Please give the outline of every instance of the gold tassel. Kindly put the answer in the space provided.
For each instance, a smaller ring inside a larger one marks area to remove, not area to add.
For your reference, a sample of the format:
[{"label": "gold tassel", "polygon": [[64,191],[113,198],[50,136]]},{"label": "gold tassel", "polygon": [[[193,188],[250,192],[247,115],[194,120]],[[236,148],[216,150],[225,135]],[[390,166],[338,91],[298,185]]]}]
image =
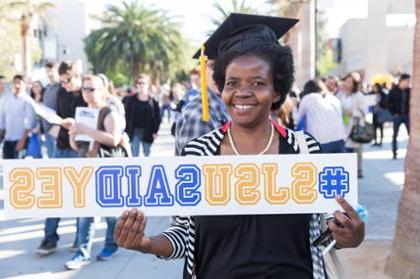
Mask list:
[{"label": "gold tassel", "polygon": [[203,114],[203,121],[208,123],[209,119],[208,100],[207,90],[206,71],[206,64],[207,58],[204,53],[205,53],[205,46],[204,43],[201,47],[201,54],[199,59],[200,61],[200,67],[201,87],[202,108]]}]

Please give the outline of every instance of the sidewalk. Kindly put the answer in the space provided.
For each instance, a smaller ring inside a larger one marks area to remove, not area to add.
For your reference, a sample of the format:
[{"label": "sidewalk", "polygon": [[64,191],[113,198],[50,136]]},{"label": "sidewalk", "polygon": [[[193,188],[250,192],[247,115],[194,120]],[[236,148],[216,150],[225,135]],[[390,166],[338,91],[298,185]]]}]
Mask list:
[{"label": "sidewalk", "polygon": [[[92,263],[77,271],[65,271],[64,262],[71,258],[72,254],[68,249],[74,238],[75,223],[73,219],[63,219],[59,228],[60,242],[56,253],[47,257],[41,258],[33,253],[41,241],[43,234],[43,219],[35,219],[3,220],[3,187],[1,182],[0,189],[0,278],[98,278],[157,278],[181,278],[182,274],[183,260],[171,261],[160,260],[153,256],[121,249],[116,257],[108,262],[99,262],[93,259]],[[360,203],[368,208],[369,214],[369,220],[366,227],[366,240],[360,248],[354,249],[345,249],[338,252],[342,256],[350,274],[349,278],[387,278],[382,275],[383,265],[393,236],[399,198],[403,183],[403,159],[391,160],[392,156],[390,149],[390,129],[386,129],[386,140],[382,148],[365,147],[364,171],[365,177],[359,181],[359,195]],[[164,123],[158,139],[152,148],[152,156],[173,156],[173,138],[169,132],[170,125]],[[153,235],[165,229],[169,221],[168,217],[148,218],[147,233]],[[92,255],[94,258],[100,251],[103,244],[106,226],[104,222],[96,223],[96,232]],[[407,142],[405,131],[401,131],[400,144],[401,150],[399,154],[401,158],[405,157],[405,150]]]}]

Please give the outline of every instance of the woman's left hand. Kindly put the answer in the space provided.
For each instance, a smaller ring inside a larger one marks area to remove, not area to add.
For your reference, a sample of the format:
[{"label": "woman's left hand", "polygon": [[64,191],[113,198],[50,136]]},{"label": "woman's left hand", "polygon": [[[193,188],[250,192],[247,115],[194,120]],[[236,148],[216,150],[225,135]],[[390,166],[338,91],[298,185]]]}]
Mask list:
[{"label": "woman's left hand", "polygon": [[354,208],[342,197],[336,197],[336,200],[341,206],[345,211],[346,214],[340,211],[336,211],[334,214],[335,219],[341,224],[339,225],[333,221],[328,222],[328,226],[336,243],[336,248],[345,248],[356,247],[361,244],[364,238],[365,234],[365,225]]}]

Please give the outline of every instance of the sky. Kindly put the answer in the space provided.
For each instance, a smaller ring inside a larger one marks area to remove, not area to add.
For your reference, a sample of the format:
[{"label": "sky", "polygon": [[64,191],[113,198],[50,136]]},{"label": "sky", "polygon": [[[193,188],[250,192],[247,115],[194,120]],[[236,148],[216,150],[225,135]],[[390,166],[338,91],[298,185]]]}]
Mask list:
[{"label": "sky", "polygon": [[[211,18],[215,11],[212,4],[216,1],[225,5],[231,0],[143,0],[146,5],[152,5],[169,11],[172,15],[177,16],[177,20],[182,22],[183,34],[192,41],[193,45],[199,45],[205,41],[208,33],[212,28]],[[367,16],[367,0],[318,0],[318,9],[325,12],[327,19],[327,31],[329,38],[337,37],[340,26],[346,21],[351,18],[362,18]],[[105,8],[107,4],[119,2],[115,0],[85,0],[88,6],[88,10],[93,12],[98,10],[98,7]],[[265,0],[248,0],[247,3],[261,10],[266,10],[270,8],[267,4]]]}]

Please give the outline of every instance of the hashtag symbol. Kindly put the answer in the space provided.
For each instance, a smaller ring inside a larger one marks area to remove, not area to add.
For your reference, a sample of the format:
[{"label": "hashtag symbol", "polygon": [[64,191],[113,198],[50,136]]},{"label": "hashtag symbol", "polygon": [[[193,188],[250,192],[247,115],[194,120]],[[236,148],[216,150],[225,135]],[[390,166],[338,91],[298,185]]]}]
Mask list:
[{"label": "hashtag symbol", "polygon": [[331,199],[338,195],[344,197],[346,193],[348,193],[350,189],[349,184],[349,172],[345,171],[343,167],[324,167],[323,171],[319,173],[319,192],[327,199]]}]

